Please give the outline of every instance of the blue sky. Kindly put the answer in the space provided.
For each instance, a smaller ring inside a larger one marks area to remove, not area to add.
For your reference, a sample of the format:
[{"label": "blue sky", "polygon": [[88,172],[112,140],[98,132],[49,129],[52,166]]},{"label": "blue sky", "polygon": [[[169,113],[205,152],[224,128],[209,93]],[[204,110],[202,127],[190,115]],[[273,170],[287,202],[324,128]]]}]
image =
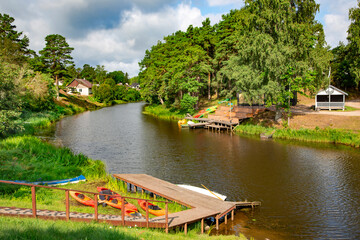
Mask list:
[{"label": "blue sky", "polygon": [[[144,56],[145,51],[164,37],[178,30],[186,30],[189,25],[200,26],[202,21],[209,17],[212,23],[218,22],[223,14],[229,13],[230,9],[241,8],[244,4],[243,0],[102,0],[0,0],[0,12],[8,14],[15,18],[15,23],[18,31],[23,31],[30,39],[30,47],[39,52],[45,45],[45,37],[50,34],[60,34],[65,37],[70,45],[75,48],[72,54],[77,67],[81,67],[86,63],[94,66],[103,64],[108,71],[120,70],[128,72],[130,76],[136,76],[139,70],[138,63]],[[320,12],[316,17],[324,26],[327,43],[332,47],[338,46],[339,41],[346,42],[346,33],[349,24],[348,15],[348,9],[357,6],[357,0],[317,0],[320,5]]]}]

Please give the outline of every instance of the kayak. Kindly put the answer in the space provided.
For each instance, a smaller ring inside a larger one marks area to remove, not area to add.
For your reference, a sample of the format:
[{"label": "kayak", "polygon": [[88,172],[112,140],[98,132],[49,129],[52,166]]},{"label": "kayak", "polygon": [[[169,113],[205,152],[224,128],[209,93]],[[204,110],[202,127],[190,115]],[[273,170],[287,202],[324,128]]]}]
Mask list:
[{"label": "kayak", "polygon": [[86,181],[86,178],[82,175],[80,175],[80,176],[68,179],[59,180],[45,181],[41,181],[31,182],[20,180],[15,180],[12,182],[23,183],[38,185],[49,185],[53,186],[60,185],[64,185],[70,183],[77,183],[81,181]]},{"label": "kayak", "polygon": [[[109,189],[102,187],[97,187],[97,189],[99,193],[111,195],[111,196],[98,195],[99,202],[101,203],[105,203],[113,207],[121,210],[122,208],[121,195]],[[125,200],[125,216],[139,217],[143,216],[138,212],[138,210],[135,205],[134,205],[130,203]]]},{"label": "kayak", "polygon": [[[161,208],[156,205],[152,204],[153,203],[148,202],[149,213],[154,215],[157,216],[161,216],[165,215],[165,210]],[[143,210],[146,211],[146,200],[138,199],[138,203]]]},{"label": "kayak", "polygon": [[69,191],[70,195],[76,200],[81,203],[87,206],[89,206],[94,207],[95,205],[95,201],[89,197],[81,193],[73,191]]}]

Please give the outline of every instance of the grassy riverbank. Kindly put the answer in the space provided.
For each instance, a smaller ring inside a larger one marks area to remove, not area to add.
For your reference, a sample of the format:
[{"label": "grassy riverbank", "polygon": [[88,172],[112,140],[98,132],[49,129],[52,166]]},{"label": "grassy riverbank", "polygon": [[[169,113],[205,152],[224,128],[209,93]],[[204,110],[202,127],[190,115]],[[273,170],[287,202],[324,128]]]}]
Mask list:
[{"label": "grassy riverbank", "polygon": [[177,120],[182,119],[185,117],[185,113],[183,113],[180,111],[179,110],[166,108],[165,106],[161,105],[148,105],[150,106],[145,106],[143,113],[149,115],[154,116],[160,119],[169,120]]},{"label": "grassy riverbank", "polygon": [[260,125],[247,124],[243,124],[235,127],[235,132],[251,135],[259,135],[264,132],[267,135],[274,134],[271,136],[275,139],[283,139],[304,141],[311,142],[316,142],[331,143],[348,145],[354,147],[360,147],[360,134],[351,131],[338,129],[332,129],[328,128],[322,129],[318,128],[312,129],[292,129],[288,128],[282,129],[269,127],[265,127]]},{"label": "grassy riverbank", "polygon": [[175,239],[179,240],[186,239],[219,239],[230,240],[235,239],[246,240],[244,236],[239,237],[235,236],[211,236],[198,234],[198,231],[189,231],[187,236],[181,232],[171,232],[167,234],[160,230],[139,228],[119,227],[112,226],[108,224],[91,222],[93,223],[76,222],[54,221],[35,219],[29,219],[10,217],[0,217],[0,239],[39,239],[37,240],[60,239],[76,240],[83,239],[93,240],[104,239],[124,239],[128,240],[137,239],[157,240],[158,239],[171,240]]}]

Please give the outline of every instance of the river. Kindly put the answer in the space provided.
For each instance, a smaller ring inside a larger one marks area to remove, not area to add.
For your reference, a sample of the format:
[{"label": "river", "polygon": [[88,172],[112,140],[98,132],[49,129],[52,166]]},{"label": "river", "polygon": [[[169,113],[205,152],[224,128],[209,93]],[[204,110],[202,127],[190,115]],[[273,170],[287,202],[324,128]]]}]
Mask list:
[{"label": "river", "polygon": [[55,133],[56,139],[76,153],[83,153],[93,159],[99,159],[105,162],[109,173],[145,173],[175,183],[182,183],[198,186],[202,184],[211,189],[228,196],[229,200],[239,201],[243,200],[262,201],[262,206],[253,212],[235,214],[235,220],[226,226],[222,224],[218,234],[237,234],[241,232],[258,239],[360,239],[360,151],[349,147],[326,144],[277,141],[262,141],[257,138],[212,132],[202,129],[197,130],[179,129],[176,123],[161,120],[142,114],[144,103],[132,103],[110,107],[65,118],[57,123]]}]

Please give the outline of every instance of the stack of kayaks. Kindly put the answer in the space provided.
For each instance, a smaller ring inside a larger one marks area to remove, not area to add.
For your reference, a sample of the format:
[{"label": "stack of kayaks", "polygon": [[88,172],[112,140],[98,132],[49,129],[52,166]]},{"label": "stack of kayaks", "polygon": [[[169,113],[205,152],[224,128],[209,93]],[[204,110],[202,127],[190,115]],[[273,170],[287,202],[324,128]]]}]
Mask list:
[{"label": "stack of kayaks", "polygon": [[204,110],[200,110],[195,116],[194,114],[194,118],[201,118],[206,114],[212,113],[212,112],[216,111],[216,110],[218,106],[216,105],[211,107],[210,107]]},{"label": "stack of kayaks", "polygon": [[[161,208],[156,205],[152,204],[153,203],[148,202],[149,213],[154,215],[157,216],[161,216],[165,215],[165,210]],[[138,199],[138,203],[143,210],[146,211],[146,200]]]},{"label": "stack of kayaks", "polygon": [[[122,209],[122,206],[121,195],[109,189],[102,187],[97,187],[98,192],[104,194],[110,195],[111,196],[99,195],[98,194],[99,202],[102,203],[106,203],[106,204],[118,209]],[[137,217],[141,217],[142,216],[138,211],[138,210],[135,205],[132,204],[125,201],[125,216]]]},{"label": "stack of kayaks", "polygon": [[[122,210],[122,204],[121,195],[107,188],[101,187],[97,187],[97,191],[102,194],[107,194],[105,195],[98,195],[98,204],[103,204],[103,206],[108,205],[118,209]],[[94,207],[96,202],[91,198],[82,193],[74,191],[70,191],[70,195],[76,200],[84,205]],[[124,200],[125,206],[125,216],[136,217],[142,217],[141,213],[138,210],[136,206]],[[165,210],[154,204],[150,202],[148,202],[149,213],[156,216],[161,216],[165,215]],[[146,212],[146,200],[138,199],[138,203],[141,208]]]}]

